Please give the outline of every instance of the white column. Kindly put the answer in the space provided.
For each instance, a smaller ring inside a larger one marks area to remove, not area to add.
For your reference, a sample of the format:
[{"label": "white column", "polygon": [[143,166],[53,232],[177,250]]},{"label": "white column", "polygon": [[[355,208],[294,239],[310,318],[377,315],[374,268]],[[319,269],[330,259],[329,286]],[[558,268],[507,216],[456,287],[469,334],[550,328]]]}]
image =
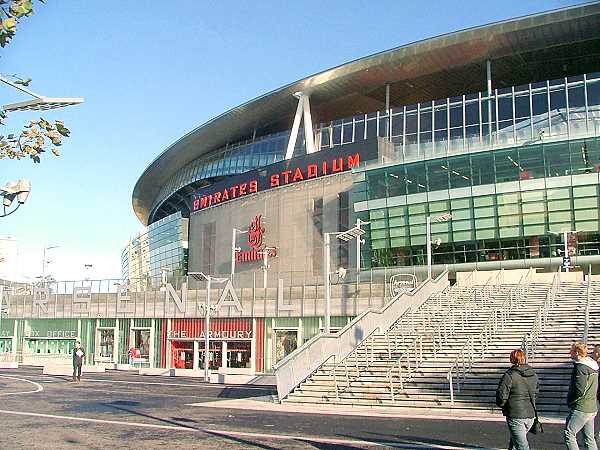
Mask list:
[{"label": "white column", "polygon": [[205,313],[205,334],[204,373],[205,382],[210,383],[210,379],[209,364],[210,361],[209,356],[209,345],[210,341],[209,337],[210,333],[210,301],[211,281],[212,279],[209,275],[207,282],[207,293]]},{"label": "white column", "polygon": [[199,369],[199,357],[198,353],[199,349],[199,342],[196,340],[194,340],[193,345],[193,370]]},{"label": "white column", "polygon": [[[151,319],[150,341],[149,346],[149,356],[150,368],[154,368],[155,364],[155,319]],[[131,330],[130,332],[130,338],[129,343],[127,347],[131,347],[132,340],[131,337]]]},{"label": "white column", "polygon": [[[564,254],[565,258],[567,258],[571,255],[569,255],[568,244],[568,232],[566,231],[565,230],[563,235],[564,243]],[[569,267],[567,266],[565,266],[565,271],[568,272],[569,272]]]},{"label": "white column", "polygon": [[227,341],[223,340],[222,343],[222,357],[221,368],[225,369],[224,372],[227,373]]},{"label": "white column", "polygon": [[118,359],[118,355],[120,346],[119,345],[119,320],[117,317],[116,319],[114,336],[113,355],[113,363],[117,365]]},{"label": "white column", "polygon": [[309,95],[302,95],[304,118],[304,129],[306,145],[306,149],[307,155],[316,152],[315,145],[315,140],[313,130],[312,122],[312,118],[310,108]]},{"label": "white column", "polygon": [[293,154],[296,142],[300,124],[302,118],[303,106],[304,103],[302,99],[302,94],[298,99],[298,104],[291,132],[290,137],[286,151],[285,159],[290,159]]},{"label": "white column", "polygon": [[12,349],[13,359],[16,360],[17,347],[18,339],[17,330],[18,332],[18,319],[15,319],[14,322],[13,330],[12,345]]},{"label": "white column", "polygon": [[167,319],[167,330],[166,337],[167,335],[166,348],[166,362],[165,364],[166,368],[171,368],[172,357],[171,352],[172,351],[171,346],[171,341],[169,338],[171,331],[171,319]]},{"label": "white column", "polygon": [[324,255],[324,285],[325,307],[325,326],[324,333],[330,333],[330,329],[331,299],[329,274],[330,268],[330,233],[324,233],[324,249],[323,247]]},{"label": "white column", "polygon": [[252,327],[251,350],[251,370],[252,374],[256,374],[256,359],[258,355],[257,354],[257,344],[256,337],[257,325],[256,318],[252,318]]}]

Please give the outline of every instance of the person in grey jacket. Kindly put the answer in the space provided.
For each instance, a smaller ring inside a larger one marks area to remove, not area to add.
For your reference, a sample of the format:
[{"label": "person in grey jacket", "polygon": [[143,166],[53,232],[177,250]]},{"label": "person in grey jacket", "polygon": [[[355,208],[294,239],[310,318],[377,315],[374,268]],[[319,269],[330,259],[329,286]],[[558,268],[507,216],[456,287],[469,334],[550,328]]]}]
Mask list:
[{"label": "person in grey jacket", "polygon": [[594,419],[597,413],[598,363],[591,358],[587,356],[588,352],[587,345],[582,342],[575,342],[571,348],[570,355],[574,362],[567,398],[567,402],[570,410],[566,420],[564,434],[565,444],[569,450],[578,450],[577,435],[582,430],[585,448],[589,450],[597,450],[594,434]]},{"label": "person in grey jacket", "polygon": [[534,423],[535,413],[534,405],[539,389],[538,378],[532,368],[526,364],[525,354],[521,349],[511,351],[510,358],[511,366],[504,374],[499,384],[496,394],[496,404],[501,408],[506,419],[510,435],[508,450],[529,450],[529,444],[527,438],[527,433]]}]

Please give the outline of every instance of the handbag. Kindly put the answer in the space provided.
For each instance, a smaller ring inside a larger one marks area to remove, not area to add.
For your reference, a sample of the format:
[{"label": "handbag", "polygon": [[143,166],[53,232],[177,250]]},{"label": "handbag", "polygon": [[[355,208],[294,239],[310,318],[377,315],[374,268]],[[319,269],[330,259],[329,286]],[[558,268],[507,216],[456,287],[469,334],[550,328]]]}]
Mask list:
[{"label": "handbag", "polygon": [[535,435],[540,434],[544,432],[542,424],[539,420],[536,406],[535,405],[531,391],[528,386],[528,391],[530,400],[535,413],[535,416],[534,421],[531,427],[528,431],[528,432],[533,434]]}]

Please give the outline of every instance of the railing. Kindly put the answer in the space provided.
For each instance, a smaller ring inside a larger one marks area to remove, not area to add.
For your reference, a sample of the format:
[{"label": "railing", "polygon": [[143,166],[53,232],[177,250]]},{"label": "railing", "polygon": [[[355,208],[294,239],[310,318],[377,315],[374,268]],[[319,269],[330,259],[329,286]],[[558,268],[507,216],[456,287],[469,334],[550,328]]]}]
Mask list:
[{"label": "railing", "polygon": [[589,335],[589,312],[591,295],[592,291],[591,280],[591,266],[590,264],[588,271],[587,289],[586,296],[585,319],[584,332],[583,341],[587,344],[588,339]]},{"label": "railing", "polygon": [[283,400],[294,388],[309,377],[322,366],[323,362],[333,357],[335,361],[339,362],[354,350],[361,341],[375,329],[388,330],[392,324],[410,308],[416,309],[432,295],[445,289],[449,284],[447,270],[433,280],[427,280],[410,292],[404,292],[389,302],[379,310],[369,309],[357,316],[354,320],[341,330],[333,334],[320,333],[280,361],[274,367],[279,399]]},{"label": "railing", "polygon": [[396,361],[388,371],[387,375],[390,391],[392,401],[395,402],[394,379],[393,373],[395,368],[399,380],[400,390],[404,390],[404,383],[410,381],[414,372],[418,369],[423,361],[423,336],[421,335],[416,336],[403,353]]},{"label": "railing", "polygon": [[526,358],[529,362],[534,359],[538,340],[546,325],[548,317],[549,311],[553,308],[556,295],[560,282],[559,273],[554,274],[553,282],[542,305],[538,307],[531,331],[523,336],[521,348],[525,352]]},{"label": "railing", "polygon": [[491,341],[498,330],[503,329],[507,322],[509,315],[519,302],[519,299],[526,295],[527,289],[525,283],[529,280],[530,270],[526,275],[522,276],[520,281],[516,288],[510,290],[509,295],[498,308],[494,308],[480,333],[476,336],[470,336],[447,373],[447,379],[449,383],[449,387],[451,404],[454,405],[454,382],[456,382],[458,391],[460,392],[461,385],[472,368],[474,362],[477,354],[483,359]]},{"label": "railing", "polygon": [[344,366],[344,370],[346,389],[349,388],[351,383],[349,374],[348,361],[351,356],[354,355],[354,368],[356,375],[355,379],[360,378],[359,357],[360,350],[363,346],[365,360],[368,365],[369,361],[368,341],[371,341],[370,363],[374,361],[374,337],[376,332],[380,331],[380,327],[377,327],[359,343],[354,351],[345,357],[338,363],[334,367],[332,371],[333,378],[336,396],[336,399],[339,400],[339,389],[337,377],[337,371],[339,367]]}]

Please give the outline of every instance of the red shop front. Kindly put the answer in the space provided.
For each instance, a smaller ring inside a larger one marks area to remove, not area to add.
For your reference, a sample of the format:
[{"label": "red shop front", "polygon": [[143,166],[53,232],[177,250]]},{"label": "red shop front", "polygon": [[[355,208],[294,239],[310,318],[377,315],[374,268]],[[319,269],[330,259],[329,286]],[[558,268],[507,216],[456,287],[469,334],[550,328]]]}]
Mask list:
[{"label": "red shop front", "polygon": [[[211,319],[209,335],[209,369],[223,373],[234,373],[253,374],[262,370],[262,364],[264,352],[264,321],[255,319]],[[169,330],[165,329],[163,338],[167,348],[170,352],[169,368],[203,370],[205,358],[205,323],[203,319],[172,319]]]}]

